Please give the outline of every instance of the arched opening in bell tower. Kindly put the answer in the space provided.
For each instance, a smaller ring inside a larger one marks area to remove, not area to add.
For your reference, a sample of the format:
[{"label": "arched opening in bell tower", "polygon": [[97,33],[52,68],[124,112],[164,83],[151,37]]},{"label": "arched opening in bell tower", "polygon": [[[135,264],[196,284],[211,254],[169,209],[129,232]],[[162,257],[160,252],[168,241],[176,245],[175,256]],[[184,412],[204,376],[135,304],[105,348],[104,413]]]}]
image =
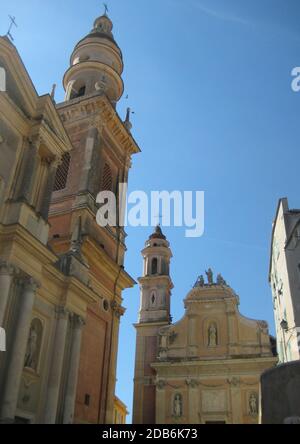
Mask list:
[{"label": "arched opening in bell tower", "polygon": [[157,258],[153,258],[152,261],[151,271],[153,275],[157,274],[158,272],[158,260]]}]

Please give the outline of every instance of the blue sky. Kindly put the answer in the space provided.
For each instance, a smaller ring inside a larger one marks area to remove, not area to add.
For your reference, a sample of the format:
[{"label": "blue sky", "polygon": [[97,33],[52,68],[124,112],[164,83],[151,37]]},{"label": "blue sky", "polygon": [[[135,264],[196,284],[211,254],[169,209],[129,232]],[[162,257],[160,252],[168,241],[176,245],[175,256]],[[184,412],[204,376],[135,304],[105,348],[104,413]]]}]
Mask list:
[{"label": "blue sky", "polygon": [[[273,332],[273,315],[270,289],[268,283],[268,268],[271,228],[278,198],[288,195],[291,207],[300,207],[299,184],[299,120],[300,94],[291,90],[291,70],[300,64],[299,0],[139,0],[107,0],[114,26],[114,35],[123,52],[125,65],[124,78],[127,100],[121,99],[118,110],[123,117],[127,106],[134,108],[133,133],[143,152],[134,158],[129,185],[130,190],[204,190],[206,196],[204,237],[197,239],[186,239],[181,228],[165,229],[173,251],[171,272],[175,287],[172,298],[172,314],[177,321],[183,314],[183,300],[199,274],[209,267],[222,274],[241,297],[241,312],[249,317],[267,320]],[[61,81],[75,43],[90,30],[94,19],[103,12],[102,3],[94,0],[78,1],[1,0],[0,34],[6,34],[9,14],[15,15],[19,26],[13,30],[16,45],[39,93],[49,92],[53,83],[58,83],[57,102],[63,99]],[[132,388],[135,342],[135,332],[132,324],[136,322],[139,304],[139,291],[137,287],[124,294],[124,304],[127,308],[121,328],[117,393],[132,412]],[[143,228],[128,228],[126,268],[134,278],[140,276],[142,268],[140,252],[151,230]]]}]

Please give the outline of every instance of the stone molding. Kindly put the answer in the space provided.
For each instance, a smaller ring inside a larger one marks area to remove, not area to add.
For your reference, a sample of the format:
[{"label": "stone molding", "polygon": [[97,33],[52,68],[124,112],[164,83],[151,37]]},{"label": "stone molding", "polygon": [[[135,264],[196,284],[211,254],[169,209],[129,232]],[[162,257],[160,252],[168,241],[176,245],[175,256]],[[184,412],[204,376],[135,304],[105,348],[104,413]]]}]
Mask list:
[{"label": "stone molding", "polygon": [[12,276],[16,275],[19,271],[19,268],[14,265],[9,263],[9,262],[0,260],[0,275],[7,275]]}]

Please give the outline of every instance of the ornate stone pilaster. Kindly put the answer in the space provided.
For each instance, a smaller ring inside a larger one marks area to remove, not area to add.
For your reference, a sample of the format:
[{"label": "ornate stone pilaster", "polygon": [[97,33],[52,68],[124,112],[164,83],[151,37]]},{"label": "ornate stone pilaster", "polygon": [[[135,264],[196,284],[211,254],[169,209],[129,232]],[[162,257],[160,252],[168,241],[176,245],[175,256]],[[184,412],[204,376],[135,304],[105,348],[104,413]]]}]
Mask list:
[{"label": "ornate stone pilaster", "polygon": [[113,310],[112,327],[111,345],[110,356],[110,361],[108,381],[108,386],[106,406],[106,415],[105,424],[113,424],[114,397],[116,381],[116,365],[118,349],[118,341],[119,333],[120,317],[124,314],[125,310],[122,306],[115,301],[111,303],[112,312]]},{"label": "ornate stone pilaster", "polygon": [[32,196],[32,189],[35,177],[36,169],[38,161],[38,148],[40,144],[40,138],[37,136],[32,139],[27,139],[24,157],[21,174],[21,179],[17,187],[15,199],[23,199],[30,203]]},{"label": "ornate stone pilaster", "polygon": [[234,355],[238,353],[238,347],[237,345],[238,341],[237,334],[236,311],[234,305],[230,301],[228,304],[227,302],[226,313],[227,317],[228,333],[228,351],[229,355]]},{"label": "ornate stone pilaster", "polygon": [[66,387],[66,391],[65,395],[63,417],[63,424],[73,424],[76,395],[77,384],[80,355],[82,332],[82,328],[85,324],[85,321],[81,317],[77,315],[73,315],[72,318],[72,327],[73,325],[70,359],[69,369]]},{"label": "ornate stone pilaster", "polygon": [[166,415],[165,400],[166,395],[165,391],[166,385],[167,385],[165,380],[161,379],[160,379],[155,382],[156,388],[156,424],[165,424],[165,413]]},{"label": "ornate stone pilaster", "polygon": [[18,398],[20,383],[23,369],[27,343],[32,315],[32,311],[36,292],[38,285],[30,276],[24,279],[22,292],[19,296],[19,308],[15,331],[10,352],[10,357],[6,374],[4,389],[4,393],[1,408],[1,421],[6,422],[12,422],[14,421]]},{"label": "ornate stone pilaster", "polygon": [[241,382],[240,378],[234,377],[231,378],[227,380],[230,386],[231,401],[232,409],[232,423],[235,424],[239,424],[243,423],[242,398],[241,400],[241,388],[240,386],[242,382]]},{"label": "ornate stone pilaster", "polygon": [[[96,158],[99,153],[97,152],[96,147],[99,137],[98,130],[96,126],[98,122],[94,121],[87,131],[84,153],[84,161],[81,172],[80,191],[83,192],[89,191],[92,192],[93,184],[93,177],[95,174],[95,170],[97,170],[98,163]],[[98,184],[100,189],[100,178],[98,176]],[[101,191],[99,189],[96,191]]]},{"label": "ornate stone pilaster", "polygon": [[187,378],[186,383],[188,387],[188,393],[189,411],[189,415],[188,419],[190,424],[196,424],[199,420],[198,411],[199,413],[199,382],[195,379]]},{"label": "ornate stone pilaster", "polygon": [[60,161],[56,160],[55,161],[51,160],[44,160],[47,164],[48,169],[45,186],[43,196],[42,202],[41,202],[39,211],[44,220],[48,219],[49,208],[53,189],[56,175],[56,172],[59,165]]},{"label": "ornate stone pilaster", "polygon": [[69,313],[64,307],[56,307],[56,328],[52,356],[51,364],[48,383],[47,397],[46,401],[44,422],[47,424],[54,424],[56,420],[60,385],[61,381],[66,339],[68,323]]},{"label": "ornate stone pilaster", "polygon": [[3,326],[5,314],[9,296],[11,286],[13,279],[13,277],[17,269],[13,266],[4,261],[1,261],[0,264],[0,327]]}]

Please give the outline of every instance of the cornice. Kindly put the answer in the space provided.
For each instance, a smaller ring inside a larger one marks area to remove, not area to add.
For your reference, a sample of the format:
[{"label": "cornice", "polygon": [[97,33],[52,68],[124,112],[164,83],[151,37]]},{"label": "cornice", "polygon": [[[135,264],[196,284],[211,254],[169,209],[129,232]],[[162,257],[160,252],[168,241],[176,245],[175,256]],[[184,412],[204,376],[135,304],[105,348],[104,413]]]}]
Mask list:
[{"label": "cornice", "polygon": [[[31,121],[20,109],[12,100],[8,94],[3,91],[0,95],[0,111],[1,119],[6,120],[12,126],[21,134],[26,137],[29,134],[31,126]],[[5,110],[5,113],[2,111]]]},{"label": "cornice", "polygon": [[70,101],[57,105],[57,109],[65,126],[69,126],[81,123],[86,120],[97,119],[97,115],[103,129],[105,126],[109,134],[114,139],[117,146],[122,146],[123,150],[131,154],[139,153],[140,149],[130,132],[125,128],[124,124],[106,96],[102,94],[97,93],[86,97]]},{"label": "cornice", "polygon": [[240,374],[247,375],[251,376],[252,372],[252,368],[255,367],[254,370],[258,367],[263,367],[267,364],[269,367],[273,364],[275,365],[277,362],[277,357],[271,357],[259,356],[261,357],[256,357],[219,359],[205,359],[199,360],[189,359],[177,361],[171,359],[159,362],[153,362],[151,365],[156,371],[166,369],[167,371],[171,369],[178,369],[182,368],[183,371],[186,372],[186,367],[192,367],[196,370],[200,369],[199,375],[201,372],[201,368],[205,368],[212,367],[217,375],[213,374],[209,376],[213,377],[221,374],[222,371],[224,374],[224,368],[226,368],[226,371],[234,371],[238,367],[244,366],[244,370],[239,369]]},{"label": "cornice", "polygon": [[30,114],[33,115],[35,110],[38,96],[37,92],[29,75],[15,46],[9,42],[4,37],[0,37],[0,52],[7,64],[7,68],[10,74],[13,78],[19,88],[19,92],[22,96],[28,108]]},{"label": "cornice", "polygon": [[32,234],[19,224],[5,226],[0,224],[0,243],[14,242],[20,245],[28,254],[32,254],[35,258],[37,260],[44,264],[55,263],[57,260],[57,256],[45,245],[35,238]]},{"label": "cornice", "polygon": [[29,137],[33,139],[35,138],[39,140],[39,145],[42,144],[49,150],[54,157],[60,158],[66,152],[70,150],[71,146],[66,145],[64,141],[60,138],[55,133],[44,119],[40,119],[32,128]]},{"label": "cornice", "polygon": [[104,269],[110,274],[112,278],[115,278],[120,271],[120,275],[118,281],[118,286],[121,290],[125,288],[132,288],[136,283],[132,277],[123,269],[120,270],[120,266],[114,261],[110,258],[106,252],[98,246],[96,242],[88,235],[85,238],[85,247],[87,250],[91,250],[92,254],[88,255],[89,259],[89,264],[92,256],[93,261],[96,266]]}]

